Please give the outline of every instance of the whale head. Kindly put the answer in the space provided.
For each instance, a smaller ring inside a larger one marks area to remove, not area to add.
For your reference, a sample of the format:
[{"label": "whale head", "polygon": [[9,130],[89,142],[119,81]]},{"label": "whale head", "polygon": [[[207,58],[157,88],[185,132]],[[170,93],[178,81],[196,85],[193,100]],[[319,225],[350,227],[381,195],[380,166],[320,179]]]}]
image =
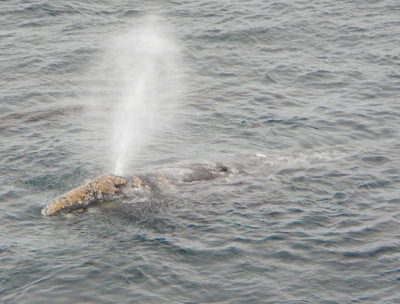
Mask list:
[{"label": "whale head", "polygon": [[55,215],[61,213],[66,213],[83,208],[95,203],[115,198],[115,197],[123,194],[128,182],[125,178],[113,175],[103,175],[92,182],[78,187],[70,191],[48,203],[42,210],[41,213],[45,216]]}]

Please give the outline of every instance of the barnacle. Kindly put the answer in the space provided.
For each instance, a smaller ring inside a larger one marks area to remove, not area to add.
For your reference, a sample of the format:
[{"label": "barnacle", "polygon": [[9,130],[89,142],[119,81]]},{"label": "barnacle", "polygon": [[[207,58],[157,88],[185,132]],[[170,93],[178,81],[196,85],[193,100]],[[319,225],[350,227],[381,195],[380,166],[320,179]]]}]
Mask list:
[{"label": "barnacle", "polygon": [[68,192],[61,197],[54,200],[42,209],[42,215],[52,215],[62,211],[71,211],[85,207],[95,202],[99,202],[121,192],[120,188],[126,184],[127,180],[121,177],[112,175],[103,175],[91,183],[79,187],[73,190]]}]

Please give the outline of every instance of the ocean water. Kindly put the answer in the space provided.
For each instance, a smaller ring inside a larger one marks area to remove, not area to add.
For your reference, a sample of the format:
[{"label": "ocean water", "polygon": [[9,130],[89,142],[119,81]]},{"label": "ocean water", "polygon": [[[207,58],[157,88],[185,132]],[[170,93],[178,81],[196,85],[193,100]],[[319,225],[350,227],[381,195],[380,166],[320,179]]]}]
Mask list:
[{"label": "ocean water", "polygon": [[[398,157],[400,120],[400,7],[397,1],[205,1],[44,1],[40,0],[4,1],[0,2],[0,303],[400,303],[400,162]],[[100,174],[118,172],[124,174],[219,161],[237,168],[238,173],[228,178],[179,186],[173,194],[136,202],[105,206],[75,216],[43,217],[39,211],[50,200]]]}]

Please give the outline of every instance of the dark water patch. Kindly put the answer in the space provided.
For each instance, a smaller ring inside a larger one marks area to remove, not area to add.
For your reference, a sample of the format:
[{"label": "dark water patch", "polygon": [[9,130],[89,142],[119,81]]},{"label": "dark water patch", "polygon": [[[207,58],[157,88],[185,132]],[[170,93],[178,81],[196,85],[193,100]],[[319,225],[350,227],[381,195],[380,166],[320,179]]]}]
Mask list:
[{"label": "dark water patch", "polygon": [[11,200],[15,200],[21,197],[21,195],[19,191],[14,190],[10,190],[8,191],[0,194],[0,202],[10,201]]},{"label": "dark water patch", "polygon": [[340,74],[334,73],[327,71],[321,70],[309,73],[300,76],[296,79],[296,83],[309,86],[310,87],[318,89],[325,89],[342,88],[347,87],[350,83],[337,79]]},{"label": "dark water patch", "polygon": [[371,237],[375,235],[379,234],[380,230],[379,230],[375,228],[369,227],[365,227],[359,230],[350,231],[346,232],[351,236],[360,237]]},{"label": "dark water patch", "polygon": [[345,220],[341,221],[335,226],[340,229],[342,228],[357,227],[363,225],[363,223],[357,220]]},{"label": "dark water patch", "polygon": [[397,253],[400,252],[400,247],[398,246],[382,246],[377,248],[366,251],[345,252],[343,254],[344,257],[349,258],[380,258],[381,256],[388,255],[392,255]]},{"label": "dark water patch", "polygon": [[76,10],[71,6],[67,5],[61,6],[63,7],[53,5],[45,4],[33,4],[35,5],[28,6],[24,9],[24,13],[25,13],[31,17],[38,18],[42,18],[47,16],[56,17],[62,15],[69,14],[81,14],[81,12],[77,10]]},{"label": "dark water patch", "polygon": [[123,17],[134,18],[136,18],[144,15],[147,12],[140,10],[131,9],[124,11],[122,14]]},{"label": "dark water patch", "polygon": [[297,243],[295,242],[290,245],[290,248],[294,250],[298,250],[310,252],[313,247],[308,244],[304,243],[305,242],[301,243]]},{"label": "dark water patch", "polygon": [[255,244],[255,245],[264,243],[275,242],[284,241],[288,239],[288,236],[287,236],[283,234],[273,234],[275,235],[270,235],[266,237],[264,236],[258,236],[257,238],[251,237],[246,238],[242,237],[238,237],[231,240],[233,242],[241,243],[246,244]]},{"label": "dark water patch", "polygon": [[337,192],[333,195],[332,196],[333,198],[338,199],[342,199],[346,198],[346,193],[341,192]]},{"label": "dark water patch", "polygon": [[357,186],[357,188],[362,189],[364,189],[362,188],[368,189],[385,188],[392,184],[390,181],[384,180],[379,180],[375,181],[362,184]]},{"label": "dark water patch", "polygon": [[309,192],[311,189],[307,187],[303,187],[294,185],[290,185],[283,188],[285,189],[285,190],[293,192]]},{"label": "dark water patch", "polygon": [[297,173],[306,171],[306,169],[296,169],[298,168],[293,169],[289,168],[290,169],[284,169],[277,173],[277,174],[282,175],[292,175]]},{"label": "dark water patch", "polygon": [[282,119],[271,119],[264,121],[263,122],[263,123],[268,124],[278,124],[289,125],[293,125],[297,126],[299,125],[299,121],[303,121],[308,120],[308,119],[304,117],[302,118],[295,118],[286,120]]},{"label": "dark water patch", "polygon": [[286,228],[291,228],[289,229],[297,228],[301,228],[306,230],[309,229],[313,229],[322,227],[326,227],[332,223],[332,221],[329,217],[325,216],[317,216],[307,215],[298,220],[296,220],[287,224],[286,223]]},{"label": "dark water patch", "polygon": [[278,235],[271,235],[265,238],[265,241],[283,241],[287,239],[288,237],[284,235],[276,234]]},{"label": "dark water patch", "polygon": [[293,213],[297,213],[295,214],[300,213],[305,212],[301,209],[297,208],[288,208],[287,211]]},{"label": "dark water patch", "polygon": [[339,213],[332,216],[336,217],[357,217],[360,215],[357,213]]},{"label": "dark water patch", "polygon": [[308,259],[298,254],[295,254],[291,252],[284,250],[286,251],[280,251],[271,255],[267,255],[268,258],[274,258],[284,263],[293,263],[299,261],[300,261],[303,263],[307,261]]},{"label": "dark water patch", "polygon": [[285,217],[285,213],[283,212],[275,211],[270,212],[264,213],[264,216],[267,218],[278,219],[284,217]]},{"label": "dark water patch", "polygon": [[361,160],[367,163],[375,165],[381,165],[391,161],[391,159],[387,157],[383,156],[369,156],[361,158]]},{"label": "dark water patch", "polygon": [[82,113],[83,107],[79,106],[68,106],[70,107],[65,107],[61,109],[40,110],[28,112],[15,113],[5,116],[1,117],[1,122],[7,124],[7,128],[10,124],[32,123],[44,120],[46,121],[53,120],[60,116],[64,116],[77,115],[78,113]]},{"label": "dark water patch", "polygon": [[140,270],[140,267],[135,266],[131,266],[129,267],[124,269],[123,280],[127,283],[132,284],[139,284],[147,280],[147,276]]},{"label": "dark water patch", "polygon": [[390,199],[386,202],[393,204],[399,204],[400,202],[400,198],[392,198],[394,199]]},{"label": "dark water patch", "polygon": [[248,271],[255,274],[262,275],[264,276],[267,272],[274,268],[271,264],[271,266],[266,266],[258,264],[255,265],[254,263],[248,261],[243,263],[242,263],[237,266],[238,268],[243,270],[247,272]]}]

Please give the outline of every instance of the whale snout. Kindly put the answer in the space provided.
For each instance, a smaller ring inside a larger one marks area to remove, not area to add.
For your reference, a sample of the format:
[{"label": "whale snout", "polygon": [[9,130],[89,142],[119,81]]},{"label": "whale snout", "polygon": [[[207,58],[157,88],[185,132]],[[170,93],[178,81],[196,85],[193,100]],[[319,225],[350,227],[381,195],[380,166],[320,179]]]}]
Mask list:
[{"label": "whale snout", "polygon": [[44,207],[41,212],[45,216],[55,215],[62,212],[66,213],[86,207],[94,203],[103,201],[114,197],[123,193],[123,191],[128,182],[125,178],[113,175],[103,175],[92,182],[78,187],[53,200]]}]

